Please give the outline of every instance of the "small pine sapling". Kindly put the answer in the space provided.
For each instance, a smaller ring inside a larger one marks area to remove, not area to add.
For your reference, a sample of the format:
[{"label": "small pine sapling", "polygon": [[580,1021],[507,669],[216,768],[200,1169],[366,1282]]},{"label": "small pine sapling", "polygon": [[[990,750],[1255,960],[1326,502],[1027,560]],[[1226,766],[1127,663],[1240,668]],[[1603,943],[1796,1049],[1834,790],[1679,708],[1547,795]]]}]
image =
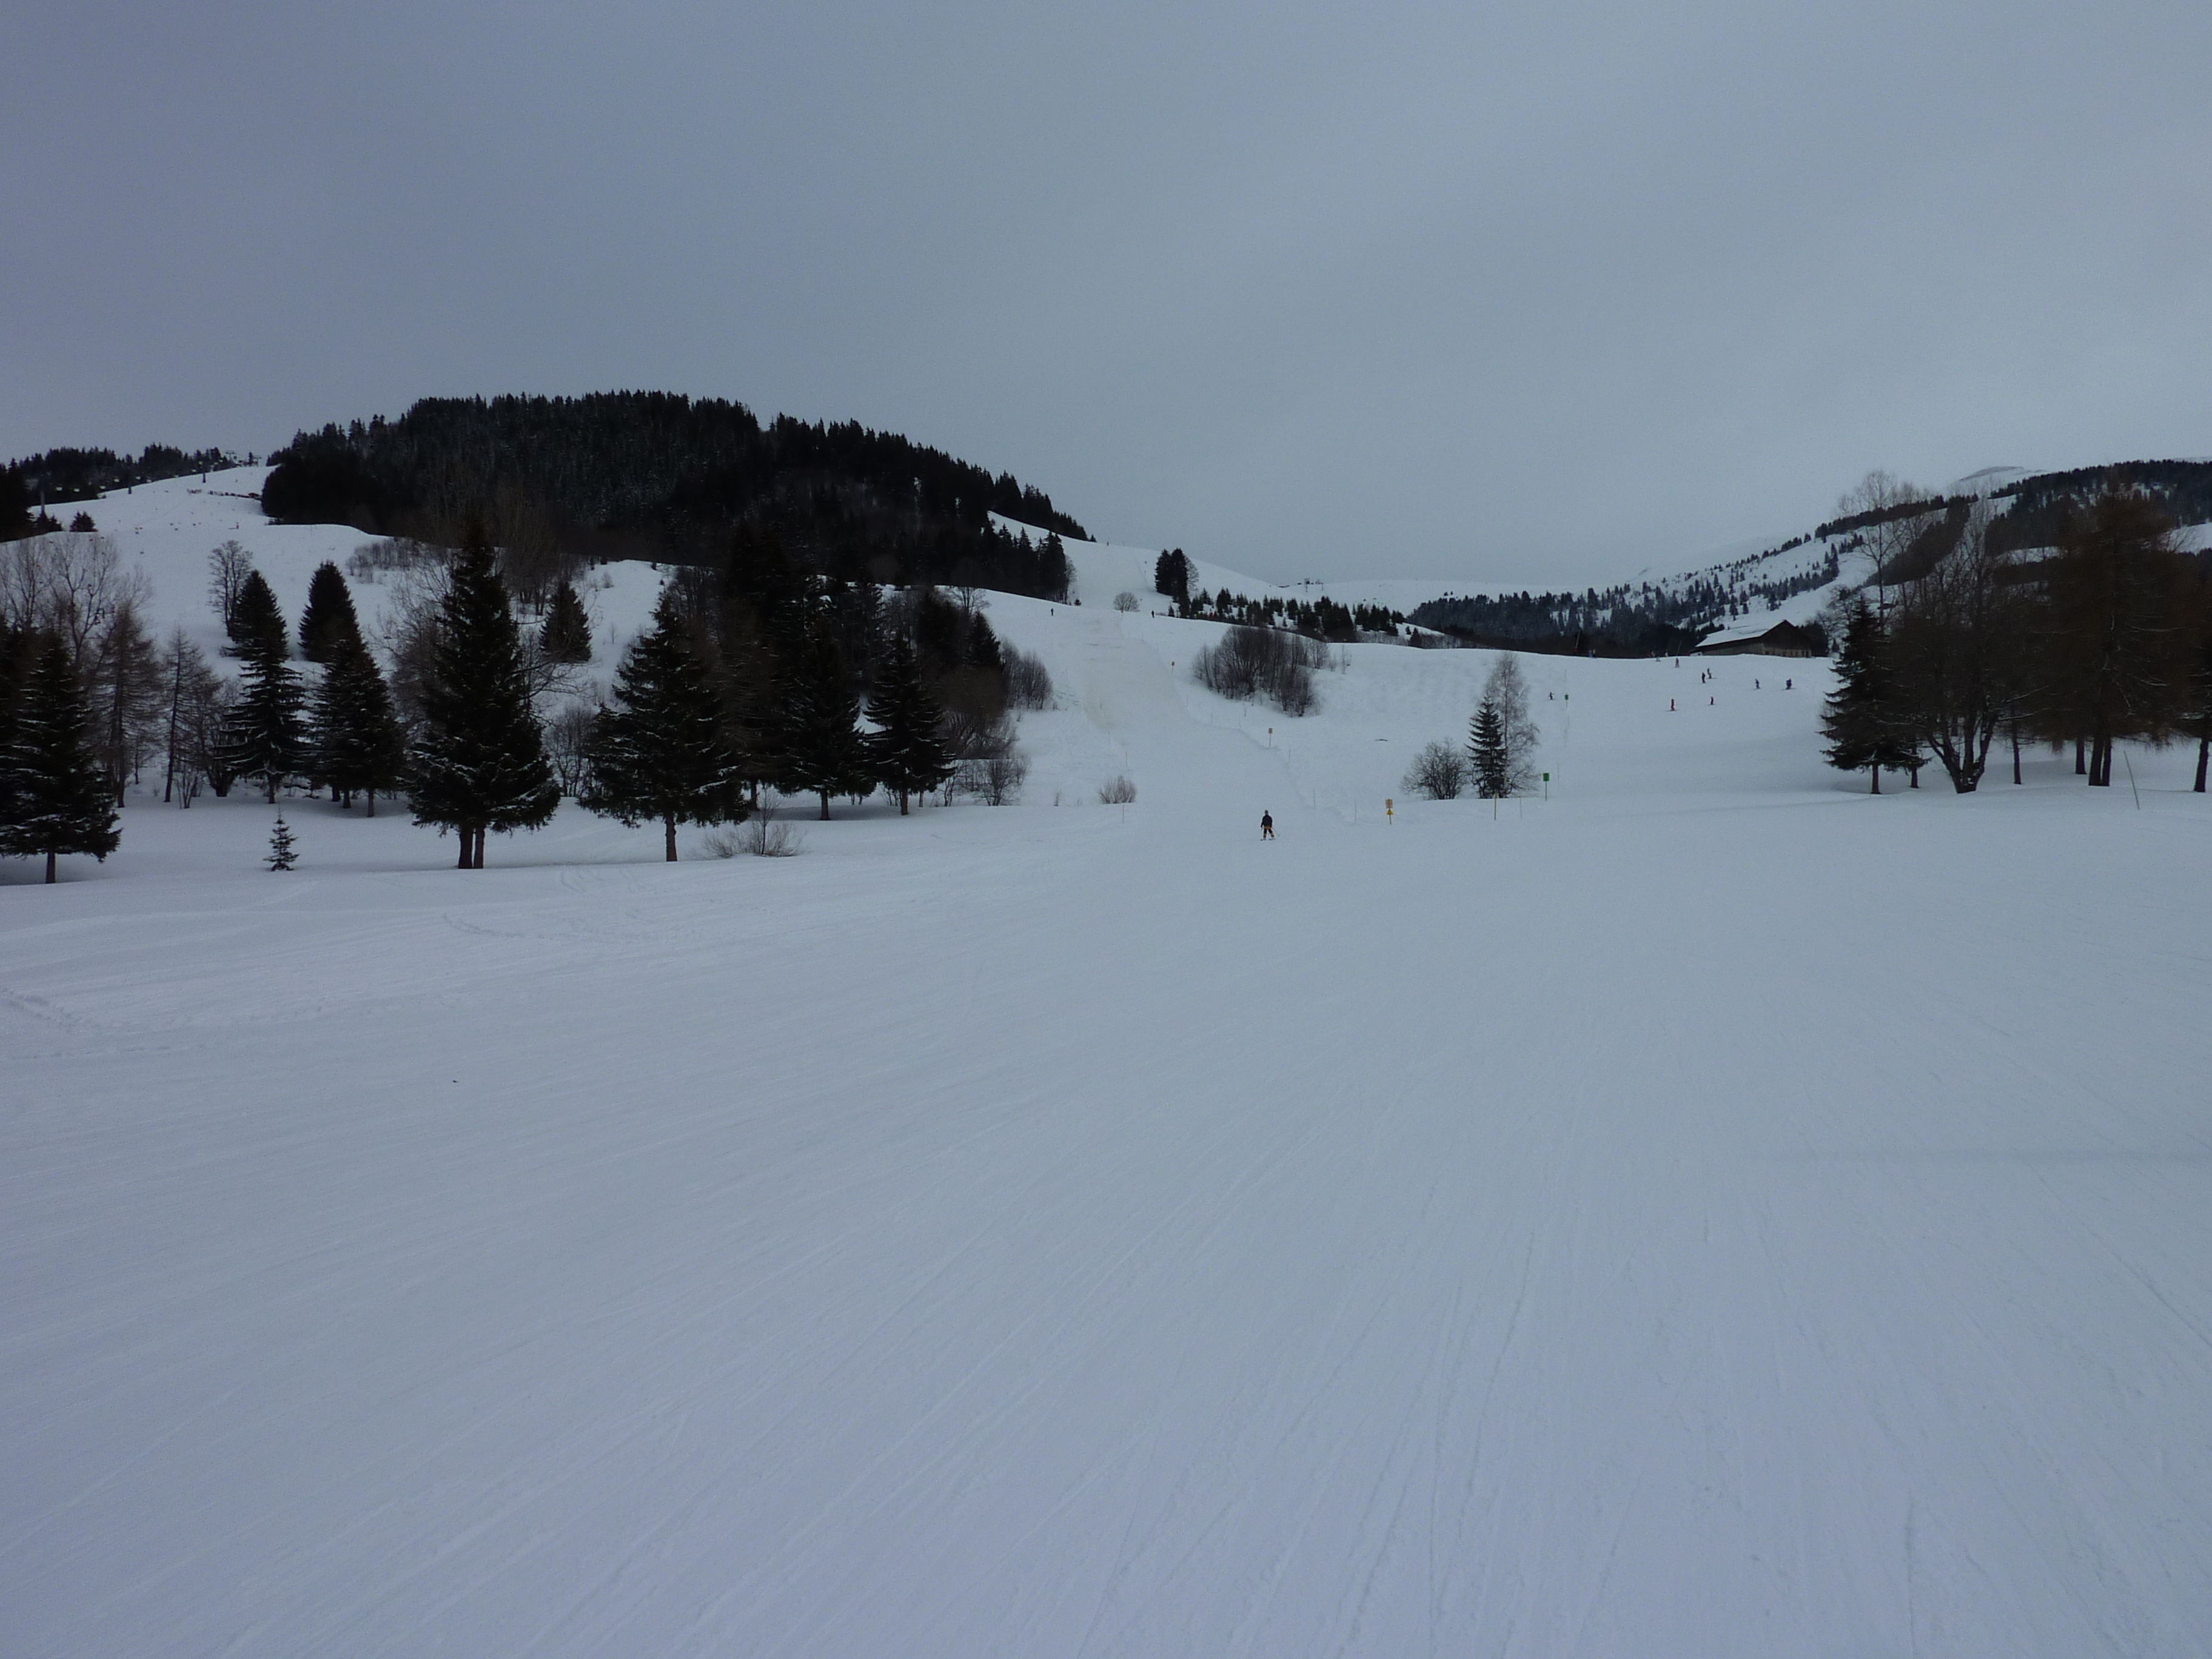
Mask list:
[{"label": "small pine sapling", "polygon": [[270,852],[264,862],[272,872],[289,872],[296,868],[295,837],[280,812],[275,822],[270,842]]}]

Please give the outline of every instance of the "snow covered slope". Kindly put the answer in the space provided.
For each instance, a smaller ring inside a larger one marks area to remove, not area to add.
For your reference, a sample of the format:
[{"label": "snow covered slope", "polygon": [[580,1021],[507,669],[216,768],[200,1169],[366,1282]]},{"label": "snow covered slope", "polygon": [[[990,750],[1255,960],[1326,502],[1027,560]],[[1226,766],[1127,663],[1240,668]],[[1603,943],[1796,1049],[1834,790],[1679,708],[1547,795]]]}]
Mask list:
[{"label": "snow covered slope", "polygon": [[[155,483],[108,495],[86,505],[99,532],[112,539],[125,565],[143,574],[155,597],[145,620],[157,638],[178,623],[186,626],[212,658],[224,641],[220,618],[210,603],[209,555],[219,544],[234,539],[246,547],[296,628],[314,568],[327,559],[345,570],[350,555],[374,538],[348,526],[273,524],[263,517],[257,495],[270,469],[258,465]],[[620,647],[647,622],[660,580],[647,564],[620,563],[599,568],[582,594],[594,625],[595,663],[604,679],[619,659]],[[349,580],[364,630],[379,638],[390,588],[349,574]]]},{"label": "snow covered slope", "polygon": [[[1186,672],[1212,625],[1114,612],[1085,556],[1081,608],[994,598],[994,624],[1048,662],[1062,706],[1023,722],[1036,770],[1018,806],[842,811],[794,859],[659,863],[657,838],[574,813],[462,873],[432,833],[295,800],[302,869],[262,872],[268,809],[237,797],[179,812],[134,799],[119,854],[50,889],[0,862],[0,1647],[25,1656],[254,1655],[2172,1654],[2201,1652],[2212,1601],[2212,1199],[2206,813],[2179,753],[2131,752],[2142,805],[2031,756],[2027,787],[1866,796],[1818,760],[1819,664],[1528,659],[1551,799],[1409,803],[1396,783],[1413,747],[1460,734],[1489,653],[1352,647],[1304,721],[1212,698]],[[294,611],[313,559],[357,538],[241,525]],[[1125,771],[1137,803],[1097,805],[1098,783]]]}]

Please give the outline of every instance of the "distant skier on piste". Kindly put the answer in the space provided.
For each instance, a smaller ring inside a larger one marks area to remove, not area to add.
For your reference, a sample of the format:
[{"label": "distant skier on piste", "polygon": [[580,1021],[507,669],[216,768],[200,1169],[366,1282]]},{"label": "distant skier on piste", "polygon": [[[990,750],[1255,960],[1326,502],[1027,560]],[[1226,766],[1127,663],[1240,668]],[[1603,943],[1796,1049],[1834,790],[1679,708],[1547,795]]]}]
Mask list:
[{"label": "distant skier on piste", "polygon": [[1274,839],[1274,830],[1271,812],[1264,811],[1261,823],[1262,839],[1267,841]]}]

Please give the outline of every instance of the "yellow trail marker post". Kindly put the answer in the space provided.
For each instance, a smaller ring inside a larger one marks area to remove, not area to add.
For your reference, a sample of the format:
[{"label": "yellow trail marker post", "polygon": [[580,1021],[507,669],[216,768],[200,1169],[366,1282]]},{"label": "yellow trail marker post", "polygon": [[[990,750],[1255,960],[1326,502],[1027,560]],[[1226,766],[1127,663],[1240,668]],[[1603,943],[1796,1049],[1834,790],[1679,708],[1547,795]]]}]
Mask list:
[{"label": "yellow trail marker post", "polygon": [[1395,799],[1386,798],[1386,820],[1394,826],[1395,821]]}]

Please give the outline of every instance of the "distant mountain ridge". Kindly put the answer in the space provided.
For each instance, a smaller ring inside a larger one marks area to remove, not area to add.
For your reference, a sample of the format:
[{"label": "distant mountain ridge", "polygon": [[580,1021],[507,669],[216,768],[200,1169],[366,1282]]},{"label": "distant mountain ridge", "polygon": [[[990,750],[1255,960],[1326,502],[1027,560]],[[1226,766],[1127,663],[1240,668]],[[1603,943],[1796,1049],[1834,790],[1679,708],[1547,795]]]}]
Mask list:
[{"label": "distant mountain ridge", "polygon": [[2212,523],[2212,459],[2138,460],[2023,476],[2015,469],[1987,469],[1960,483],[1989,477],[1989,489],[1936,495],[1829,520],[1758,553],[1658,580],[1574,591],[1443,597],[1416,607],[1409,621],[1475,643],[1606,655],[1641,655],[1686,650],[1716,630],[1783,611],[1787,602],[1839,580],[1843,559],[1863,544],[1863,532],[1890,521],[1929,520],[1881,575],[1887,580],[1907,580],[1952,545],[1966,507],[1975,499],[2009,500],[1991,531],[2000,547],[2024,549],[2051,545],[2066,513],[2112,485],[2140,489],[2156,497],[2180,526]]}]

